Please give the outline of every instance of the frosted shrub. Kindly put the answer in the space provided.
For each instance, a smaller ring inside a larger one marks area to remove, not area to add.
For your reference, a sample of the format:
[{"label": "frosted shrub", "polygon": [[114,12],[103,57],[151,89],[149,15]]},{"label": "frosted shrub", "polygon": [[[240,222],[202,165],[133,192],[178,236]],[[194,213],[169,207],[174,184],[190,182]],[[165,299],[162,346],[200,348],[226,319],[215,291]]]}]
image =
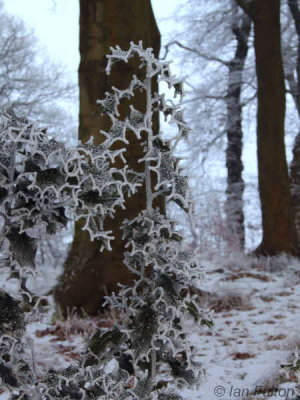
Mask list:
[{"label": "frosted shrub", "polygon": [[[101,132],[107,139],[98,147],[91,141],[70,151],[59,143],[48,139],[46,133],[15,117],[11,114],[4,116],[0,132],[5,146],[1,156],[1,187],[9,188],[2,194],[2,242],[4,261],[10,270],[16,270],[21,283],[21,299],[14,299],[4,292],[2,302],[10,302],[12,312],[17,318],[12,320],[13,330],[20,333],[14,337],[4,331],[10,324],[5,322],[1,324],[2,368],[3,383],[10,391],[16,390],[16,398],[63,399],[90,399],[123,400],[136,399],[181,400],[177,390],[183,386],[196,384],[199,379],[199,371],[185,326],[193,320],[200,324],[210,325],[211,321],[199,307],[193,296],[189,295],[189,287],[201,278],[201,272],[194,254],[184,249],[182,237],[175,231],[173,222],[154,206],[155,199],[162,196],[168,201],[174,201],[188,212],[187,179],[180,175],[178,163],[172,152],[172,146],[187,135],[189,129],[184,121],[182,111],[178,105],[151,90],[153,81],[164,82],[177,94],[182,95],[182,84],[171,75],[168,62],[160,62],[154,57],[151,49],[144,50],[141,44],[132,44],[127,52],[114,47],[108,61],[107,74],[116,62],[127,62],[131,57],[139,58],[144,78],[133,77],[128,89],[122,90],[115,88],[100,101],[101,111],[112,119],[109,132]],[[111,232],[105,231],[105,219],[113,216],[116,206],[124,206],[124,196],[145,188],[147,208],[133,219],[121,222],[126,248],[124,264],[137,277],[131,287],[120,286],[120,292],[106,298],[106,306],[118,311],[120,318],[113,328],[96,331],[90,339],[80,361],[63,371],[51,371],[41,376],[35,368],[31,342],[24,335],[24,327],[29,315],[37,311],[37,302],[26,287],[26,278],[34,266],[36,243],[34,228],[42,224],[48,234],[55,232],[71,218],[84,220],[83,228],[89,231],[92,240],[99,240],[99,249],[110,248]],[[144,151],[140,161],[144,172],[128,170],[123,153],[126,149],[112,150],[111,146],[116,140],[128,144],[126,133],[130,131],[143,141]],[[161,112],[177,126],[178,133],[166,144],[160,134],[152,132],[152,119],[155,112]],[[147,102],[145,115],[131,105],[128,117],[121,121],[118,108],[123,99],[131,100],[137,91],[144,92]],[[117,169],[110,166],[119,157],[123,166]],[[28,313],[23,312],[24,295],[31,299],[26,301]]]},{"label": "frosted shrub", "polygon": [[[105,219],[113,214],[116,207],[122,205],[125,194],[134,191],[136,185],[128,182],[125,168],[118,170],[110,167],[110,161],[122,154],[121,150],[114,152],[109,149],[109,140],[101,146],[95,146],[92,141],[84,145],[79,144],[76,149],[68,149],[62,144],[48,137],[46,131],[40,129],[23,118],[18,118],[11,109],[1,115],[0,128],[0,206],[1,228],[0,234],[1,264],[2,271],[8,270],[10,279],[19,279],[19,290],[18,299],[3,291],[0,294],[0,357],[0,374],[3,385],[20,388],[35,382],[35,374],[30,354],[28,350],[29,342],[24,334],[26,322],[43,307],[43,300],[29,290],[26,283],[29,277],[35,273],[35,257],[38,241],[36,227],[43,228],[45,234],[52,235],[65,225],[69,219],[83,219],[83,228],[89,231],[92,240],[97,239],[101,248],[108,247],[111,239],[110,232],[105,231]],[[17,393],[17,397],[28,392],[31,388],[28,387]]]}]

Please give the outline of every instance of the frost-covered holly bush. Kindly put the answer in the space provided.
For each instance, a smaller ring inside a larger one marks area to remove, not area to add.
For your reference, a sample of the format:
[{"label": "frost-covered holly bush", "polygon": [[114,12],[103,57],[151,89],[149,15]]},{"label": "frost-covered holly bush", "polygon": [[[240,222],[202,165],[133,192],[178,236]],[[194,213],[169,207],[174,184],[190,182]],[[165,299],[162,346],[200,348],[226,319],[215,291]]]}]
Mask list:
[{"label": "frost-covered holly bush", "polygon": [[[158,61],[154,56],[151,49],[144,50],[142,45],[131,44],[129,51],[123,51],[118,48],[112,49],[107,68],[108,74],[113,65],[118,62],[126,62],[133,57],[140,58],[140,66],[144,71],[144,79],[138,79],[135,75],[127,91],[114,88],[112,93],[106,93],[106,98],[100,101],[102,112],[107,113],[115,125],[118,117],[118,106],[124,97],[131,100],[136,91],[144,91],[147,101],[145,115],[131,105],[129,117],[121,123],[120,136],[125,142],[125,131],[130,130],[144,139],[144,154],[139,161],[144,165],[143,181],[146,189],[147,208],[134,219],[124,221],[122,228],[127,251],[124,256],[124,262],[127,268],[137,276],[133,285],[128,287],[122,286],[118,294],[114,294],[106,299],[106,304],[117,310],[122,317],[110,334],[119,337],[112,357],[118,361],[122,384],[117,386],[111,376],[106,377],[107,396],[111,399],[151,399],[168,400],[181,398],[176,392],[176,387],[195,384],[199,378],[199,369],[194,358],[193,350],[189,344],[185,316],[192,317],[200,324],[210,324],[210,320],[198,307],[196,300],[188,294],[187,287],[201,278],[201,272],[194,254],[184,249],[182,237],[175,231],[173,222],[152,205],[156,197],[163,196],[168,200],[175,200],[185,211],[189,209],[186,177],[180,175],[178,163],[171,149],[173,142],[165,143],[161,135],[155,135],[152,128],[153,113],[160,111],[178,126],[178,133],[172,137],[174,143],[187,135],[189,129],[183,118],[182,110],[162,94],[152,93],[151,89],[153,80],[166,83],[169,89],[175,88],[175,94],[183,95],[181,83],[171,75],[168,62]],[[105,341],[110,331],[106,331],[97,341],[102,344],[101,337]]]},{"label": "frost-covered holly bush", "polygon": [[109,138],[100,146],[94,145],[92,140],[85,144],[80,144],[74,149],[69,149],[64,145],[48,137],[46,132],[23,118],[18,118],[11,109],[1,115],[0,124],[0,250],[1,254],[0,265],[2,272],[7,271],[8,279],[17,279],[19,283],[18,299],[3,291],[0,294],[0,375],[2,383],[17,387],[34,381],[34,372],[30,367],[30,357],[24,349],[24,337],[26,321],[43,307],[45,300],[30,291],[27,286],[27,280],[35,271],[35,258],[38,242],[38,234],[42,227],[46,235],[53,235],[70,220],[83,219],[83,228],[89,231],[91,238],[99,241],[99,247],[110,247],[111,232],[105,231],[105,219],[112,216],[116,207],[123,204],[125,195],[134,191],[137,185],[127,180],[127,171],[125,167],[120,169],[111,168],[110,163],[122,155],[122,150],[111,151]]},{"label": "frost-covered holly bush", "polygon": [[[194,254],[184,248],[183,239],[175,230],[173,222],[153,206],[155,199],[162,196],[168,201],[174,201],[188,212],[189,204],[186,178],[180,174],[178,162],[173,154],[172,148],[189,130],[179,106],[162,94],[152,93],[153,81],[163,82],[178,95],[182,95],[182,84],[170,74],[169,63],[157,60],[150,49],[144,50],[141,44],[131,44],[128,52],[114,47],[108,61],[107,74],[115,63],[125,62],[134,57],[140,60],[141,75],[133,78],[127,90],[115,88],[100,101],[101,111],[112,119],[109,132],[101,132],[107,139],[98,147],[92,141],[71,150],[48,138],[46,133],[9,113],[3,117],[0,134],[3,145],[0,155],[1,159],[2,203],[2,250],[5,265],[16,272],[20,280],[21,298],[16,300],[4,292],[2,303],[10,303],[12,312],[7,318],[10,322],[1,322],[1,356],[0,373],[4,385],[15,393],[16,398],[62,399],[177,400],[183,399],[177,392],[178,388],[199,383],[199,369],[193,348],[189,343],[186,325],[193,323],[211,325],[210,319],[198,306],[195,298],[189,294],[189,287],[201,278],[201,271]],[[106,306],[118,311],[119,319],[111,329],[97,330],[90,339],[80,361],[62,371],[49,370],[45,375],[35,369],[33,344],[23,332],[29,316],[39,308],[26,286],[27,275],[34,264],[36,246],[35,227],[42,224],[46,234],[54,233],[71,218],[84,220],[83,228],[90,232],[91,238],[99,240],[99,248],[109,248],[110,232],[105,232],[105,218],[112,217],[116,207],[124,205],[124,197],[136,190],[146,190],[147,208],[132,220],[120,221],[126,246],[123,263],[137,277],[131,287],[120,286],[120,292],[106,298]],[[132,131],[143,143],[144,151],[139,161],[144,171],[128,171],[123,153],[126,149],[128,131]],[[161,111],[166,118],[177,125],[177,132],[167,144],[152,127],[153,114]],[[120,119],[119,106],[123,100],[130,101],[138,91],[144,92],[146,100],[146,114],[131,105],[128,118]],[[4,331],[17,323],[19,335],[12,336]],[[111,150],[114,141],[123,141],[124,149]],[[123,167],[116,169],[111,165],[117,157],[121,157]],[[24,296],[30,297],[28,312],[23,315]]]}]

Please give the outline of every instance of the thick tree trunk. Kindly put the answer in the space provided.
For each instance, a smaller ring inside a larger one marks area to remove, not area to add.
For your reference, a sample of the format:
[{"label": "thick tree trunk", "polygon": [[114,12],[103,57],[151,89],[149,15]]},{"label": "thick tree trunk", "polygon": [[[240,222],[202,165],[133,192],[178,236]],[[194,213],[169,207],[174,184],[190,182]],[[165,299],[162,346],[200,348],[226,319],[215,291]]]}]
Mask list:
[{"label": "thick tree trunk", "polygon": [[243,140],[242,121],[242,116],[241,93],[243,82],[243,71],[248,51],[248,42],[251,26],[251,20],[248,15],[244,14],[241,17],[237,16],[233,19],[232,27],[232,31],[236,39],[236,48],[234,57],[229,64],[228,79],[228,89],[226,98],[227,108],[227,142],[226,157],[227,179],[226,198],[225,209],[227,221],[227,227],[232,238],[238,242],[240,250],[244,250],[245,238],[243,203],[244,181],[242,175],[243,168],[242,155]]},{"label": "thick tree trunk", "polygon": [[[99,115],[99,108],[96,104],[96,100],[104,97],[104,93],[114,86],[122,89],[127,88],[133,74],[139,75],[136,60],[127,64],[123,63],[116,65],[109,77],[104,73],[107,62],[106,54],[110,53],[110,46],[118,45],[123,49],[128,49],[131,41],[136,43],[142,40],[144,47],[152,47],[156,56],[158,56],[160,45],[160,34],[153,13],[150,0],[80,0],[80,48],[81,60],[79,68],[80,108],[79,138],[85,143],[93,134],[97,143],[101,143],[103,139],[99,133],[99,129],[108,130],[110,126],[110,121]],[[94,314],[99,310],[103,296],[107,293],[117,289],[117,282],[128,284],[133,278],[123,264],[124,245],[121,238],[120,223],[126,218],[130,219],[137,215],[139,211],[145,208],[145,194],[143,189],[126,201],[126,210],[118,210],[114,219],[105,226],[114,232],[115,239],[112,245],[112,251],[105,251],[100,254],[98,241],[91,242],[87,233],[82,231],[80,225],[76,224],[74,241],[69,255],[64,267],[64,271],[56,288],[54,295],[57,303],[64,314],[71,308],[82,309],[89,314]],[[142,167],[137,162],[142,152],[141,144],[134,136],[129,133],[128,138],[130,142],[126,156],[129,167],[138,170]],[[145,104],[144,93],[136,96],[134,105],[140,110],[144,112]],[[125,116],[128,106],[124,105],[121,111],[121,116]],[[154,123],[155,130],[158,131],[158,118]]]},{"label": "thick tree trunk", "polygon": [[[290,167],[290,177],[291,191],[294,210],[295,220],[295,224],[297,232],[298,242],[298,247],[300,243],[300,131],[296,137],[294,142],[293,151],[293,158]],[[293,17],[298,38],[297,53],[296,78],[294,74],[294,69],[287,72],[287,79],[292,96],[293,97],[299,120],[300,120],[300,11],[299,7],[298,0],[288,0],[289,8]]]},{"label": "thick tree trunk", "polygon": [[292,199],[294,210],[294,215],[296,230],[297,231],[298,247],[300,243],[300,133],[298,133],[295,139],[293,147],[293,156],[292,161],[290,167],[290,182]]},{"label": "thick tree trunk", "polygon": [[252,12],[254,24],[254,42],[256,58],[256,67],[258,87],[257,136],[257,144],[259,179],[259,187],[262,211],[263,240],[256,253],[272,255],[282,252],[297,254],[297,236],[294,221],[294,216],[290,191],[288,171],[285,153],[284,134],[285,104],[285,94],[284,77],[281,50],[280,19],[280,0],[254,0],[252,7]]}]

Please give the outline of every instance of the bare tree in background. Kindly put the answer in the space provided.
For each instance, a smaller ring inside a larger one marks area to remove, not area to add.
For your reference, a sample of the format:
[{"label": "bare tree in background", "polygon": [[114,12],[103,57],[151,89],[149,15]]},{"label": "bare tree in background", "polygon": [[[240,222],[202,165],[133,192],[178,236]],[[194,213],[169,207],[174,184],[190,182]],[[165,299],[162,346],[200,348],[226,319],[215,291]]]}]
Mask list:
[{"label": "bare tree in background", "polygon": [[53,127],[52,133],[61,139],[69,138],[74,135],[76,120],[71,112],[66,111],[63,101],[69,101],[73,106],[75,102],[77,90],[75,84],[71,82],[67,76],[64,68],[49,61],[42,51],[34,34],[26,28],[23,22],[17,17],[8,15],[4,12],[3,7],[0,2],[0,22],[1,26],[0,37],[0,108],[13,107],[19,114],[23,113],[30,116],[34,120],[44,125]]},{"label": "bare tree in background", "polygon": [[254,44],[256,59],[256,69],[258,88],[257,133],[257,146],[259,181],[259,189],[261,202],[263,235],[262,241],[256,252],[257,254],[274,255],[283,252],[290,254],[298,254],[298,244],[294,218],[285,148],[284,135],[285,108],[286,104],[285,97],[285,86],[283,64],[281,48],[280,0],[254,0],[250,2],[243,0],[238,0],[239,5],[252,17],[254,25]]},{"label": "bare tree in background", "polygon": [[[293,98],[299,121],[300,119],[300,9],[298,0],[286,0],[293,19],[296,33],[296,38],[295,51],[293,47],[293,40],[292,40],[285,44],[285,55],[288,60],[285,64],[285,72],[290,91]],[[290,167],[291,190],[295,216],[295,222],[298,238],[298,243],[300,243],[300,133],[299,131],[294,141],[293,152],[293,158]],[[295,59],[295,62],[290,62]]]},{"label": "bare tree in background", "polygon": [[[244,206],[243,196],[245,184],[242,176],[243,168],[242,153],[243,143],[242,114],[243,106],[248,103],[247,96],[251,99],[253,95],[253,88],[248,89],[252,83],[254,72],[253,68],[245,71],[245,64],[248,53],[248,46],[251,24],[249,16],[239,9],[235,0],[231,1],[210,3],[206,2],[199,8],[200,14],[188,11],[186,17],[188,29],[192,33],[181,41],[177,40],[171,42],[166,46],[175,45],[187,52],[198,69],[194,73],[198,78],[190,96],[190,107],[194,111],[190,114],[196,133],[191,139],[192,147],[191,152],[195,154],[193,163],[199,168],[199,150],[203,151],[204,157],[226,137],[227,139],[225,155],[225,159],[227,174],[227,181],[225,205],[224,238],[230,246],[243,250],[245,245]],[[190,6],[195,7],[192,2]]]},{"label": "bare tree in background", "polygon": [[242,155],[243,142],[242,119],[242,108],[241,95],[243,83],[243,72],[248,51],[248,42],[251,26],[251,20],[247,14],[239,12],[236,2],[234,1],[232,6],[233,8],[233,15],[231,29],[236,41],[235,54],[228,67],[228,89],[226,98],[227,110],[227,140],[226,157],[227,179],[225,210],[227,219],[227,224],[230,234],[236,237],[241,250],[244,250],[245,240],[244,212],[243,208],[244,202],[243,196],[245,184],[242,175],[243,168]]},{"label": "bare tree in background", "polygon": [[[183,49],[188,50],[200,74],[198,82],[192,77],[193,89],[190,98],[191,117],[197,134],[192,137],[192,145],[195,156],[189,158],[194,160],[193,164],[199,169],[199,150],[210,150],[210,158],[206,157],[209,164],[213,165],[213,149],[221,142],[223,137],[227,136],[226,164],[227,168],[227,183],[225,207],[229,238],[235,232],[239,232],[241,249],[243,245],[243,231],[244,227],[243,200],[244,183],[242,176],[243,165],[241,156],[242,144],[242,125],[246,132],[255,118],[254,113],[256,108],[257,92],[257,85],[253,53],[252,36],[249,37],[252,14],[245,17],[246,13],[235,13],[236,1],[216,2],[202,2],[198,13],[194,12],[195,4],[191,3],[193,12],[188,15],[189,31],[193,33],[179,43],[179,39],[173,42]],[[281,3],[281,37],[283,44],[284,63],[286,72],[285,77],[289,85],[289,91],[293,97],[296,105],[296,109],[300,110],[298,82],[299,78],[299,56],[296,51],[299,44],[292,21],[296,21],[300,30],[298,0],[288,0]],[[294,206],[296,213],[296,220],[300,232],[299,199],[300,140],[299,134],[295,141],[294,155],[291,167],[291,186]],[[287,112],[286,134],[294,133],[295,110],[289,101]],[[238,1],[245,6],[248,11],[254,3],[250,1]],[[280,135],[274,135],[274,142],[269,152],[276,151],[274,147],[279,139]],[[240,62],[235,62],[238,53],[243,56]],[[234,21],[231,17],[232,13],[240,17]],[[288,7],[292,11],[293,19],[287,13]],[[278,85],[273,87],[276,94]],[[228,85],[226,89],[226,69]],[[274,170],[281,167],[273,165]],[[283,209],[289,209],[288,203]],[[257,211],[257,220],[261,217]],[[251,182],[247,181],[248,190]],[[278,214],[273,209],[274,217]],[[269,193],[272,197],[272,192],[269,187]],[[276,219],[272,222],[277,224]]]}]

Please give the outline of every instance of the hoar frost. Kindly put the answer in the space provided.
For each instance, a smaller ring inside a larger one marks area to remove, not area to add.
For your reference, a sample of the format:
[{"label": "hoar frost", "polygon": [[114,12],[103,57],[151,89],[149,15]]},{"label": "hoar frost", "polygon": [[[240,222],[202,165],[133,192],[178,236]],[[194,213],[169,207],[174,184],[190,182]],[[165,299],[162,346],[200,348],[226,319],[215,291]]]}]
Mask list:
[{"label": "hoar frost", "polygon": [[[195,255],[184,248],[182,236],[175,231],[173,222],[154,204],[157,197],[176,202],[188,213],[190,207],[187,178],[180,174],[179,161],[173,156],[172,147],[189,132],[180,106],[151,90],[153,81],[166,83],[180,98],[184,93],[180,81],[171,74],[169,63],[155,58],[151,49],[143,49],[142,44],[132,44],[126,52],[116,46],[108,57],[107,74],[118,62],[127,62],[134,57],[139,58],[144,78],[134,76],[127,90],[113,88],[111,93],[105,93],[105,98],[98,101],[102,113],[108,115],[112,126],[107,132],[101,131],[104,141],[99,145],[95,144],[93,138],[86,143],[70,149],[48,137],[46,131],[18,117],[10,110],[2,116],[0,128],[1,246],[3,267],[9,268],[20,283],[20,299],[14,299],[6,293],[0,293],[0,308],[5,303],[10,311],[0,319],[0,374],[3,386],[12,393],[12,399],[80,399],[127,400],[131,399],[150,400],[182,400],[177,390],[186,385],[196,385],[199,381],[200,371],[195,352],[188,340],[188,333],[185,329],[187,317],[200,324],[211,324],[210,318],[199,308],[195,297],[188,290],[201,279],[202,272]],[[132,286],[120,286],[120,292],[107,297],[104,305],[118,311],[119,319],[112,328],[98,329],[92,336],[78,362],[62,371],[49,370],[46,374],[37,371],[34,360],[34,343],[25,336],[25,326],[31,314],[38,312],[39,297],[27,290],[26,281],[30,270],[34,269],[38,240],[33,234],[36,227],[43,225],[45,234],[54,234],[71,219],[83,220],[83,228],[89,232],[91,240],[99,240],[99,249],[110,249],[111,232],[105,230],[105,220],[113,217],[116,207],[124,207],[125,197],[145,188],[147,207],[134,218],[120,222],[125,243],[124,264],[136,276]],[[144,153],[138,161],[144,172],[129,170],[124,156],[130,130],[142,142]],[[166,118],[177,126],[178,132],[171,142],[165,142],[160,133],[153,133],[152,118],[156,112],[162,112]],[[130,101],[137,91],[143,92],[147,101],[145,114],[131,105],[127,118],[120,120],[119,107],[123,100]],[[117,141],[122,142],[124,147],[115,151],[110,147]],[[123,165],[117,169],[113,164]],[[118,158],[122,163],[114,163]]]}]

